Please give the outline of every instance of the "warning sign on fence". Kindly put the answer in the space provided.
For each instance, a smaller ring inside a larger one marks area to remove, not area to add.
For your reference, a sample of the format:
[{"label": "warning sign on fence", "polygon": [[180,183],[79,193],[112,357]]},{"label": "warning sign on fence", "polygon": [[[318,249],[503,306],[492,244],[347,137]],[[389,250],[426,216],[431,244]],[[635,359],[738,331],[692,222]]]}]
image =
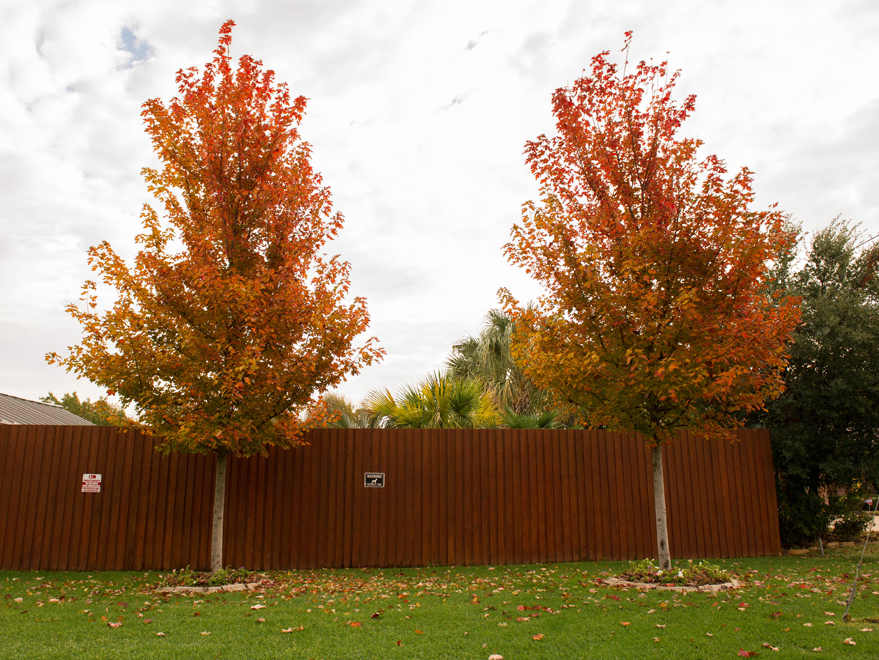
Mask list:
[{"label": "warning sign on fence", "polygon": [[364,480],[364,486],[370,488],[383,488],[385,479],[385,473],[365,473]]},{"label": "warning sign on fence", "polygon": [[83,474],[82,488],[82,492],[99,493],[101,492],[101,474]]}]

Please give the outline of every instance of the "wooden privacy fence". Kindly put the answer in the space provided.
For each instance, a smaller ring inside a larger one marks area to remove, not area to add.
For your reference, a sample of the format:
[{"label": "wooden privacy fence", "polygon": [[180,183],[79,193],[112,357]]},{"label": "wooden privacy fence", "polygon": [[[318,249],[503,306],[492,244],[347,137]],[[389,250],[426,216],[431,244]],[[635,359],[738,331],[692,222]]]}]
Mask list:
[{"label": "wooden privacy fence", "polygon": [[[257,569],[287,569],[329,567],[512,564],[654,557],[656,551],[650,454],[637,435],[596,431],[467,430],[324,430],[306,435],[309,445],[288,451],[272,449],[267,458],[230,459],[227,478],[224,565]],[[167,569],[189,565],[200,570],[209,568],[214,462],[213,456],[157,453],[151,437],[104,427],[1,426],[0,435],[0,569],[81,570]],[[768,431],[740,431],[738,443],[707,442],[686,433],[664,450],[671,555],[678,558],[756,556],[780,552],[775,488]],[[101,493],[83,492],[83,475],[101,474]],[[365,487],[365,473],[383,474],[383,487]]]}]

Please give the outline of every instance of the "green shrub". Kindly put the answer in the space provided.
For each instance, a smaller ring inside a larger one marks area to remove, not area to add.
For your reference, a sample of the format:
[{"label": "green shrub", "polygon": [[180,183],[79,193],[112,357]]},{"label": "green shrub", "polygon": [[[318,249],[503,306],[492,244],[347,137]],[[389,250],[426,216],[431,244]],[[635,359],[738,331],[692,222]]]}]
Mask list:
[{"label": "green shrub", "polygon": [[867,493],[861,488],[855,487],[845,496],[831,498],[828,504],[828,510],[834,518],[830,533],[831,540],[840,541],[854,541],[859,540],[863,537],[872,518],[872,514],[862,510],[863,503]]},{"label": "green shrub", "polygon": [[847,541],[857,541],[862,539],[872,518],[872,514],[865,512],[855,512],[847,515],[837,520],[833,525],[830,536],[833,540],[842,542]]},{"label": "green shrub", "polygon": [[807,547],[817,542],[818,538],[827,538],[830,522],[834,518],[823,499],[815,493],[782,487],[779,483],[778,495],[779,499],[779,527],[782,547]]}]

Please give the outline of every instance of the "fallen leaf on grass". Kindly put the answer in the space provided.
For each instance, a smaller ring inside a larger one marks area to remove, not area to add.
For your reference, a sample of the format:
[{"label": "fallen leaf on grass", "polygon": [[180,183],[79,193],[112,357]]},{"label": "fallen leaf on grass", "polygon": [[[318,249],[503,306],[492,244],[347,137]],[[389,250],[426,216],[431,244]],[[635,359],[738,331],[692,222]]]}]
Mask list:
[{"label": "fallen leaf on grass", "polygon": [[424,634],[424,632],[420,630],[416,629],[414,632],[416,633],[414,634]]},{"label": "fallen leaf on grass", "polygon": [[763,648],[767,648],[773,651],[779,651],[779,648],[773,646],[766,642],[765,641],[762,645]]},{"label": "fallen leaf on grass", "polygon": [[655,637],[653,639],[654,642],[660,642],[661,640],[661,638]]},{"label": "fallen leaf on grass", "polygon": [[873,632],[873,629],[871,628],[863,628],[859,630],[862,632]]},{"label": "fallen leaf on grass", "polygon": [[16,597],[14,600],[14,602],[19,603],[23,602],[23,598],[21,597]]},{"label": "fallen leaf on grass", "polygon": [[824,621],[824,625],[828,625],[835,626],[835,622],[833,621],[826,621],[825,623]]},{"label": "fallen leaf on grass", "polygon": [[208,631],[202,631],[200,634],[204,636],[210,635],[212,633]]},{"label": "fallen leaf on grass", "polygon": [[257,621],[257,623],[265,623],[265,619],[263,618],[258,618]]},{"label": "fallen leaf on grass", "polygon": [[621,625],[625,627],[626,627],[630,625],[630,622],[620,622],[620,626]]},{"label": "fallen leaf on grass", "polygon": [[533,640],[539,641],[543,639],[545,635],[541,633],[539,634],[537,634],[532,637]]},{"label": "fallen leaf on grass", "polygon": [[820,647],[815,647],[811,650],[814,652],[821,652],[823,651],[822,647],[818,646]]},{"label": "fallen leaf on grass", "polygon": [[352,621],[347,624],[354,628],[358,628],[362,627],[362,623],[356,621]]},{"label": "fallen leaf on grass", "polygon": [[158,632],[157,634],[156,632],[156,636],[161,637],[163,637],[167,635],[163,632]]},{"label": "fallen leaf on grass", "polygon": [[374,619],[381,617],[380,616],[382,615],[378,612],[376,612],[369,616]]},{"label": "fallen leaf on grass", "polygon": [[742,648],[740,648],[738,655],[742,657],[751,657],[759,655],[757,652],[752,652],[746,651]]},{"label": "fallen leaf on grass", "polygon": [[521,622],[526,622],[531,620],[531,617],[518,617],[517,616],[516,621]]},{"label": "fallen leaf on grass", "polygon": [[143,624],[147,624],[151,623],[154,619],[152,618],[144,618],[142,622]]},{"label": "fallen leaf on grass", "polygon": [[397,646],[402,646],[402,640],[397,640],[396,642]]},{"label": "fallen leaf on grass", "polygon": [[655,627],[660,628],[664,628],[667,626],[664,624],[655,624]]},{"label": "fallen leaf on grass", "polygon": [[121,626],[123,624],[120,622],[108,622],[108,624],[107,625],[112,628],[117,628]]},{"label": "fallen leaf on grass", "polygon": [[835,616],[835,613],[829,611],[825,611],[824,614],[824,615],[829,616]]},{"label": "fallen leaf on grass", "polygon": [[256,604],[250,607],[251,610],[257,610],[266,608],[266,606],[262,604]]},{"label": "fallen leaf on grass", "polygon": [[811,627],[814,625],[811,623],[803,623],[804,627]]},{"label": "fallen leaf on grass", "polygon": [[706,636],[711,637],[715,636],[711,633],[706,633]]},{"label": "fallen leaf on grass", "polygon": [[843,642],[843,643],[848,645],[855,646],[856,644],[856,642],[851,638],[846,638]]}]

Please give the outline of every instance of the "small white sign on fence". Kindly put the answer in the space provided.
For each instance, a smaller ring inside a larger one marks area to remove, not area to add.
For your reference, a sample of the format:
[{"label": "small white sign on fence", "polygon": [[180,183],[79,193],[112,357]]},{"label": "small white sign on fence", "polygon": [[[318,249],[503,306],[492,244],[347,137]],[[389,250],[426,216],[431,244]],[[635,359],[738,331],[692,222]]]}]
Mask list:
[{"label": "small white sign on fence", "polygon": [[83,474],[82,488],[82,492],[97,493],[101,492],[102,474]]}]

